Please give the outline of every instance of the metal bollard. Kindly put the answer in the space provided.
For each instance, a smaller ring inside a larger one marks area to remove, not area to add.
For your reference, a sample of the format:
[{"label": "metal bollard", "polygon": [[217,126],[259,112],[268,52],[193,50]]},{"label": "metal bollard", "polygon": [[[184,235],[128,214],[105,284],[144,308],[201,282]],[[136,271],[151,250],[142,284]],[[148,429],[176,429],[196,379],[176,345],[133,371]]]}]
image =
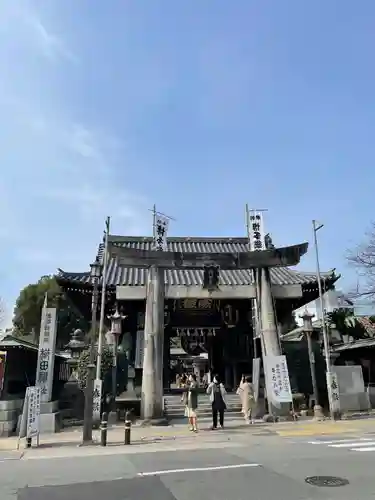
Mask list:
[{"label": "metal bollard", "polygon": [[131,443],[131,423],[132,425],[131,418],[131,414],[128,410],[125,414],[125,431],[124,444],[126,445],[130,445]]},{"label": "metal bollard", "polygon": [[105,412],[103,412],[102,417],[100,429],[101,433],[101,446],[105,446],[107,445],[107,441],[108,421],[108,414]]}]

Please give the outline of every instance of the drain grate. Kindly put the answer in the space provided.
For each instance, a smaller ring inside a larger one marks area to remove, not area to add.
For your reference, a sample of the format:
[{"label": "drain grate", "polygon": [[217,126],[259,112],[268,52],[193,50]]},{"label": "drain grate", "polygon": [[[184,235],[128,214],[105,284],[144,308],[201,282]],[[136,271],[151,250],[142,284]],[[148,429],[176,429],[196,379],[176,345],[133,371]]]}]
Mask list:
[{"label": "drain grate", "polygon": [[336,487],[345,486],[349,484],[349,482],[347,479],[338,477],[330,476],[312,476],[307,478],[306,477],[305,482],[311,485],[321,487]]}]

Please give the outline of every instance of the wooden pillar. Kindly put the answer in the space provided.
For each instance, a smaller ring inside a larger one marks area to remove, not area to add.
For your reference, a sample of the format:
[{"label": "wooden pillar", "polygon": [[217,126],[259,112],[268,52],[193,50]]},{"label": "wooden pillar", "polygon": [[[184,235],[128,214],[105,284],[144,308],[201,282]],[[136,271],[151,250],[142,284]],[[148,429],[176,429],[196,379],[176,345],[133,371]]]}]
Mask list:
[{"label": "wooden pillar", "polygon": [[142,418],[146,420],[161,418],[163,415],[163,355],[164,333],[164,270],[151,265],[148,272],[144,340],[144,356],[142,380],[142,393],[141,410]]}]

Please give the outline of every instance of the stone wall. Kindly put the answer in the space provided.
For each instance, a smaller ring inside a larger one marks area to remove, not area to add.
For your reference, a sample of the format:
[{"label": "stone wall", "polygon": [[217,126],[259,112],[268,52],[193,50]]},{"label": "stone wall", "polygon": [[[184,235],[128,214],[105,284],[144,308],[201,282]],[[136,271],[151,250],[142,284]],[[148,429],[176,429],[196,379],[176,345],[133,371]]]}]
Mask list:
[{"label": "stone wall", "polygon": [[7,437],[13,435],[16,431],[18,418],[22,412],[23,399],[16,399],[12,400],[6,400],[0,401],[0,437]]},{"label": "stone wall", "polygon": [[368,411],[371,407],[368,393],[365,389],[363,378],[362,366],[356,365],[351,366],[335,366],[331,369],[337,374],[340,398],[340,409],[342,413],[360,411]]}]

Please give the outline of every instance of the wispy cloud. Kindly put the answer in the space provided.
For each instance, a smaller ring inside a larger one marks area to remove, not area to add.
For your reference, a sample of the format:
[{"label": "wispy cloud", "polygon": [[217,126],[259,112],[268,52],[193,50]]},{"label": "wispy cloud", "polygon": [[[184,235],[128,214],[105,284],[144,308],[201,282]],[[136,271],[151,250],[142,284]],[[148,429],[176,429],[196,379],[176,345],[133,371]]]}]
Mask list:
[{"label": "wispy cloud", "polygon": [[35,13],[31,14],[24,11],[23,15],[25,23],[28,25],[35,35],[35,41],[46,57],[54,60],[61,57],[75,63],[79,61],[76,55],[68,49],[64,41],[55,34],[47,30],[46,26],[42,22],[36,15]]},{"label": "wispy cloud", "polygon": [[[35,7],[32,1],[22,0],[17,1],[9,0],[3,0],[1,4],[0,17],[2,21],[2,28],[0,31],[8,45],[22,47],[37,54],[42,55],[51,61],[56,61],[59,59],[64,59],[70,62],[77,63],[78,59],[77,54],[72,51],[62,36],[59,35],[43,20],[41,15]],[[12,38],[8,37],[13,34]]]},{"label": "wispy cloud", "polygon": [[[92,259],[102,236],[105,217],[110,214],[113,218],[113,229],[122,232],[144,231],[148,205],[146,201],[129,187],[123,188],[119,181],[119,166],[124,164],[122,140],[111,131],[106,130],[102,123],[97,124],[76,116],[75,109],[69,101],[69,94],[61,91],[64,81],[70,79],[81,66],[73,63],[80,61],[79,48],[72,45],[51,22],[47,22],[31,2],[5,0],[0,9],[0,65],[9,68],[0,75],[0,145],[4,170],[0,191],[0,209],[1,213],[0,240],[4,257],[0,265],[0,294],[10,312],[20,288],[37,279],[43,274],[55,271],[57,267],[84,270]],[[15,63],[9,66],[10,59]]]}]

